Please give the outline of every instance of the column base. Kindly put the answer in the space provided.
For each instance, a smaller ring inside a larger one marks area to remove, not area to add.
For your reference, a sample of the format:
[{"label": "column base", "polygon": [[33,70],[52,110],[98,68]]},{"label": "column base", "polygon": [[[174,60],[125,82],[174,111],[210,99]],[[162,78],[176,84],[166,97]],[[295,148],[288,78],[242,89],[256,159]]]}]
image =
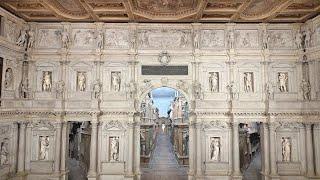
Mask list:
[{"label": "column base", "polygon": [[270,180],[280,180],[280,176],[278,175],[270,175],[269,178],[270,176]]},{"label": "column base", "polygon": [[97,173],[92,172],[88,172],[88,177],[87,175],[88,180],[97,180]]},{"label": "column base", "polygon": [[233,175],[232,178],[234,180],[242,180],[243,178],[241,174],[239,175]]}]

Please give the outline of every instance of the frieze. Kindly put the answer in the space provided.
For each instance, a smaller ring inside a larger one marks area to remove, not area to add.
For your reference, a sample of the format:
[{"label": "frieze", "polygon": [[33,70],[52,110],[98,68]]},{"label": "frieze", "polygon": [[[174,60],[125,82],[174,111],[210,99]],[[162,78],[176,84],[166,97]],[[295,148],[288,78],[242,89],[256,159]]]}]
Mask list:
[{"label": "frieze", "polygon": [[94,46],[95,42],[95,31],[92,29],[73,29],[72,32],[73,47],[83,47],[92,48]]},{"label": "frieze", "polygon": [[236,41],[237,42],[236,44],[237,48],[257,48],[259,45],[259,35],[258,30],[237,30],[235,31]]},{"label": "frieze", "polygon": [[217,128],[222,129],[228,128],[230,127],[230,123],[224,121],[214,120],[216,121],[212,121],[203,123],[203,129],[206,130]]},{"label": "frieze", "polygon": [[105,43],[104,43],[107,48],[123,48],[128,49],[129,47],[130,42],[129,37],[129,30],[123,29],[106,29],[105,34]]},{"label": "frieze", "polygon": [[124,128],[123,124],[118,120],[112,120],[108,122],[105,124],[104,130],[106,131],[111,129],[116,130],[123,130]]},{"label": "frieze", "polygon": [[60,39],[61,34],[61,30],[59,29],[39,29],[38,33],[38,37],[36,43],[38,48],[60,48],[61,46],[61,37]]},{"label": "frieze", "polygon": [[224,47],[225,43],[224,34],[224,30],[201,30],[201,48],[205,49],[208,48],[220,47],[220,48]]},{"label": "frieze", "polygon": [[272,127],[276,130],[287,129],[291,129],[289,130],[303,128],[305,127],[303,123],[295,122],[273,122],[269,124],[272,126],[270,127]]},{"label": "frieze", "polygon": [[29,125],[32,125],[30,126],[34,128],[32,129],[39,130],[54,130],[54,126],[51,122],[42,120],[40,121],[33,122]]},{"label": "frieze", "polygon": [[271,48],[291,48],[293,45],[292,31],[290,30],[269,30],[268,32],[270,35],[270,40],[269,45],[270,43]]}]

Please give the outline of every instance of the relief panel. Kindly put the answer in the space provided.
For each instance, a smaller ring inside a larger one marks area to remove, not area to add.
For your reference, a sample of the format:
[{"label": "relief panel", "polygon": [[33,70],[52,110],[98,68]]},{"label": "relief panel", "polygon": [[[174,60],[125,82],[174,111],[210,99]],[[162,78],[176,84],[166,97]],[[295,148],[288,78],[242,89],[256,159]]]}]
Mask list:
[{"label": "relief panel", "polygon": [[205,49],[207,48],[220,47],[220,48],[224,47],[224,30],[201,30],[201,48]]},{"label": "relief panel", "polygon": [[14,22],[9,20],[7,20],[5,24],[5,29],[7,40],[13,43],[16,43],[17,39],[20,34],[20,29],[18,25]]},{"label": "relief panel", "polygon": [[258,36],[258,30],[236,30],[235,37],[236,35],[236,47],[239,48],[257,48],[259,45]]},{"label": "relief panel", "polygon": [[117,49],[121,48],[125,48],[125,49],[129,48],[129,30],[123,29],[106,29],[105,34],[105,47],[110,48]]},{"label": "relief panel", "polygon": [[41,29],[38,31],[37,46],[39,48],[60,48],[61,46],[61,31],[58,29]]},{"label": "relief panel", "polygon": [[95,33],[93,29],[73,29],[72,32],[73,47],[86,48],[92,48],[94,46],[95,42],[95,37],[94,39]]},{"label": "relief panel", "polygon": [[271,48],[291,48],[293,45],[293,38],[292,31],[290,30],[269,30],[270,38],[269,45],[270,43]]}]

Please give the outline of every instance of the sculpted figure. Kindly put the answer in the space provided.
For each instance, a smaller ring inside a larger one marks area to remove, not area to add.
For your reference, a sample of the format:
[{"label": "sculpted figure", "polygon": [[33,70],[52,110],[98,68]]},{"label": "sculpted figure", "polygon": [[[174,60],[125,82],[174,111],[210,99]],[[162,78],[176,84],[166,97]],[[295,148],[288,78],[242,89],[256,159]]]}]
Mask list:
[{"label": "sculpted figure", "polygon": [[210,73],[209,82],[210,91],[213,92],[218,92],[219,90],[219,81],[218,72],[212,72],[214,73]]},{"label": "sculpted figure", "polygon": [[195,31],[194,34],[194,47],[195,49],[199,49],[200,48],[199,44],[200,46],[200,38],[199,31]]},{"label": "sculpted figure", "polygon": [[193,85],[193,93],[196,99],[200,99],[201,97],[201,92],[202,94],[201,90],[202,92],[201,85],[199,82],[195,82]]},{"label": "sculpted figure", "polygon": [[115,161],[119,161],[119,138],[117,137],[111,137],[110,140],[110,161],[115,162]]},{"label": "sculpted figure", "polygon": [[130,98],[134,98],[135,95],[137,90],[136,87],[136,83],[133,81],[129,81],[131,82],[127,85],[129,96]]},{"label": "sculpted figure", "polygon": [[28,41],[27,48],[29,49],[33,48],[35,40],[34,31],[33,30],[29,30],[28,33],[28,38],[29,36]]},{"label": "sculpted figure", "polygon": [[271,82],[267,82],[265,86],[266,96],[266,98],[270,100],[273,99],[274,95],[273,97],[274,93],[274,87],[272,83]]},{"label": "sculpted figure", "polygon": [[290,138],[286,137],[285,139],[283,136],[282,141],[282,160],[286,162],[290,162],[291,160],[291,145]]},{"label": "sculpted figure", "polygon": [[86,77],[85,72],[78,72],[78,77],[77,75],[78,83],[78,90],[81,91],[85,91],[86,87]]},{"label": "sculpted figure", "polygon": [[101,85],[100,80],[96,80],[96,81],[93,86],[93,88],[94,98],[97,99],[100,97],[101,91]]},{"label": "sculpted figure", "polygon": [[5,140],[1,143],[0,156],[0,166],[7,165],[9,162],[9,154],[8,143],[8,139],[3,139]]},{"label": "sculpted figure", "polygon": [[39,160],[48,160],[49,148],[49,137],[47,136],[40,136],[40,147],[39,156]]},{"label": "sculpted figure", "polygon": [[18,38],[16,43],[19,47],[20,46],[24,47],[27,41],[27,30],[21,30],[21,32],[19,38]]},{"label": "sculpted figure", "polygon": [[23,78],[20,84],[19,90],[20,94],[20,97],[23,98],[29,98],[29,87],[28,80],[27,78]]},{"label": "sculpted figure", "polygon": [[103,39],[103,34],[100,30],[97,34],[96,39],[96,48],[99,49],[103,49],[103,41],[104,37]]},{"label": "sculpted figure", "polygon": [[220,138],[211,138],[210,150],[211,150],[210,156],[211,160],[215,161],[219,161],[220,157]]},{"label": "sculpted figure", "polygon": [[303,36],[301,32],[299,30],[296,34],[295,41],[296,47],[299,49],[303,48],[302,47]]},{"label": "sculpted figure", "polygon": [[244,80],[245,90],[244,88],[245,92],[253,92],[253,84],[252,73],[248,72],[246,74],[245,72]]},{"label": "sculpted figure", "polygon": [[67,30],[63,30],[61,33],[61,37],[62,47],[68,49],[69,47],[70,38],[69,37],[69,32],[68,34]]},{"label": "sculpted figure", "polygon": [[264,30],[263,33],[263,49],[268,49],[269,48],[268,45],[270,40],[270,36],[266,30]]},{"label": "sculpted figure", "polygon": [[57,98],[62,98],[63,97],[63,93],[64,91],[65,85],[64,81],[61,80],[57,82],[56,92],[57,94]]},{"label": "sculpted figure", "polygon": [[13,72],[11,68],[7,68],[5,74],[5,80],[4,85],[6,89],[8,89],[12,87],[13,79]]},{"label": "sculpted figure", "polygon": [[120,82],[121,84],[120,72],[112,72],[111,74],[111,78],[112,90],[117,92],[120,91]]},{"label": "sculpted figure", "polygon": [[287,85],[288,77],[287,73],[280,72],[278,75],[279,85],[280,92],[288,92]]},{"label": "sculpted figure", "polygon": [[235,36],[234,35],[234,31],[232,30],[230,30],[228,34],[228,43],[229,49],[234,49],[234,40]]},{"label": "sculpted figure", "polygon": [[303,99],[305,100],[309,100],[311,99],[310,95],[311,89],[310,83],[304,79],[303,79],[301,83],[301,87],[303,94]]},{"label": "sculpted figure", "polygon": [[230,99],[233,100],[237,98],[238,98],[238,90],[236,86],[235,82],[231,81],[233,82],[229,82],[231,83],[227,86],[228,92],[229,90]]},{"label": "sculpted figure", "polygon": [[309,29],[308,28],[305,32],[305,48],[307,48],[311,47],[311,33]]},{"label": "sculpted figure", "polygon": [[46,92],[51,92],[52,85],[52,81],[51,74],[49,71],[45,71],[43,75],[42,86],[42,90]]}]

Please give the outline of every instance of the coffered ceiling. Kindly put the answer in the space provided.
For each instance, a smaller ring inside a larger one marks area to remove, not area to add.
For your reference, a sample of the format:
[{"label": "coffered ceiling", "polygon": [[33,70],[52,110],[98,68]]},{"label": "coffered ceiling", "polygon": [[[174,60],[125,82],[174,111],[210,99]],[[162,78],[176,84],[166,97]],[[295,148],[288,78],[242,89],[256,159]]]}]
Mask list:
[{"label": "coffered ceiling", "polygon": [[0,6],[27,21],[66,21],[89,22],[97,21],[108,22],[303,22],[315,16],[320,14],[320,0],[0,0]]}]

